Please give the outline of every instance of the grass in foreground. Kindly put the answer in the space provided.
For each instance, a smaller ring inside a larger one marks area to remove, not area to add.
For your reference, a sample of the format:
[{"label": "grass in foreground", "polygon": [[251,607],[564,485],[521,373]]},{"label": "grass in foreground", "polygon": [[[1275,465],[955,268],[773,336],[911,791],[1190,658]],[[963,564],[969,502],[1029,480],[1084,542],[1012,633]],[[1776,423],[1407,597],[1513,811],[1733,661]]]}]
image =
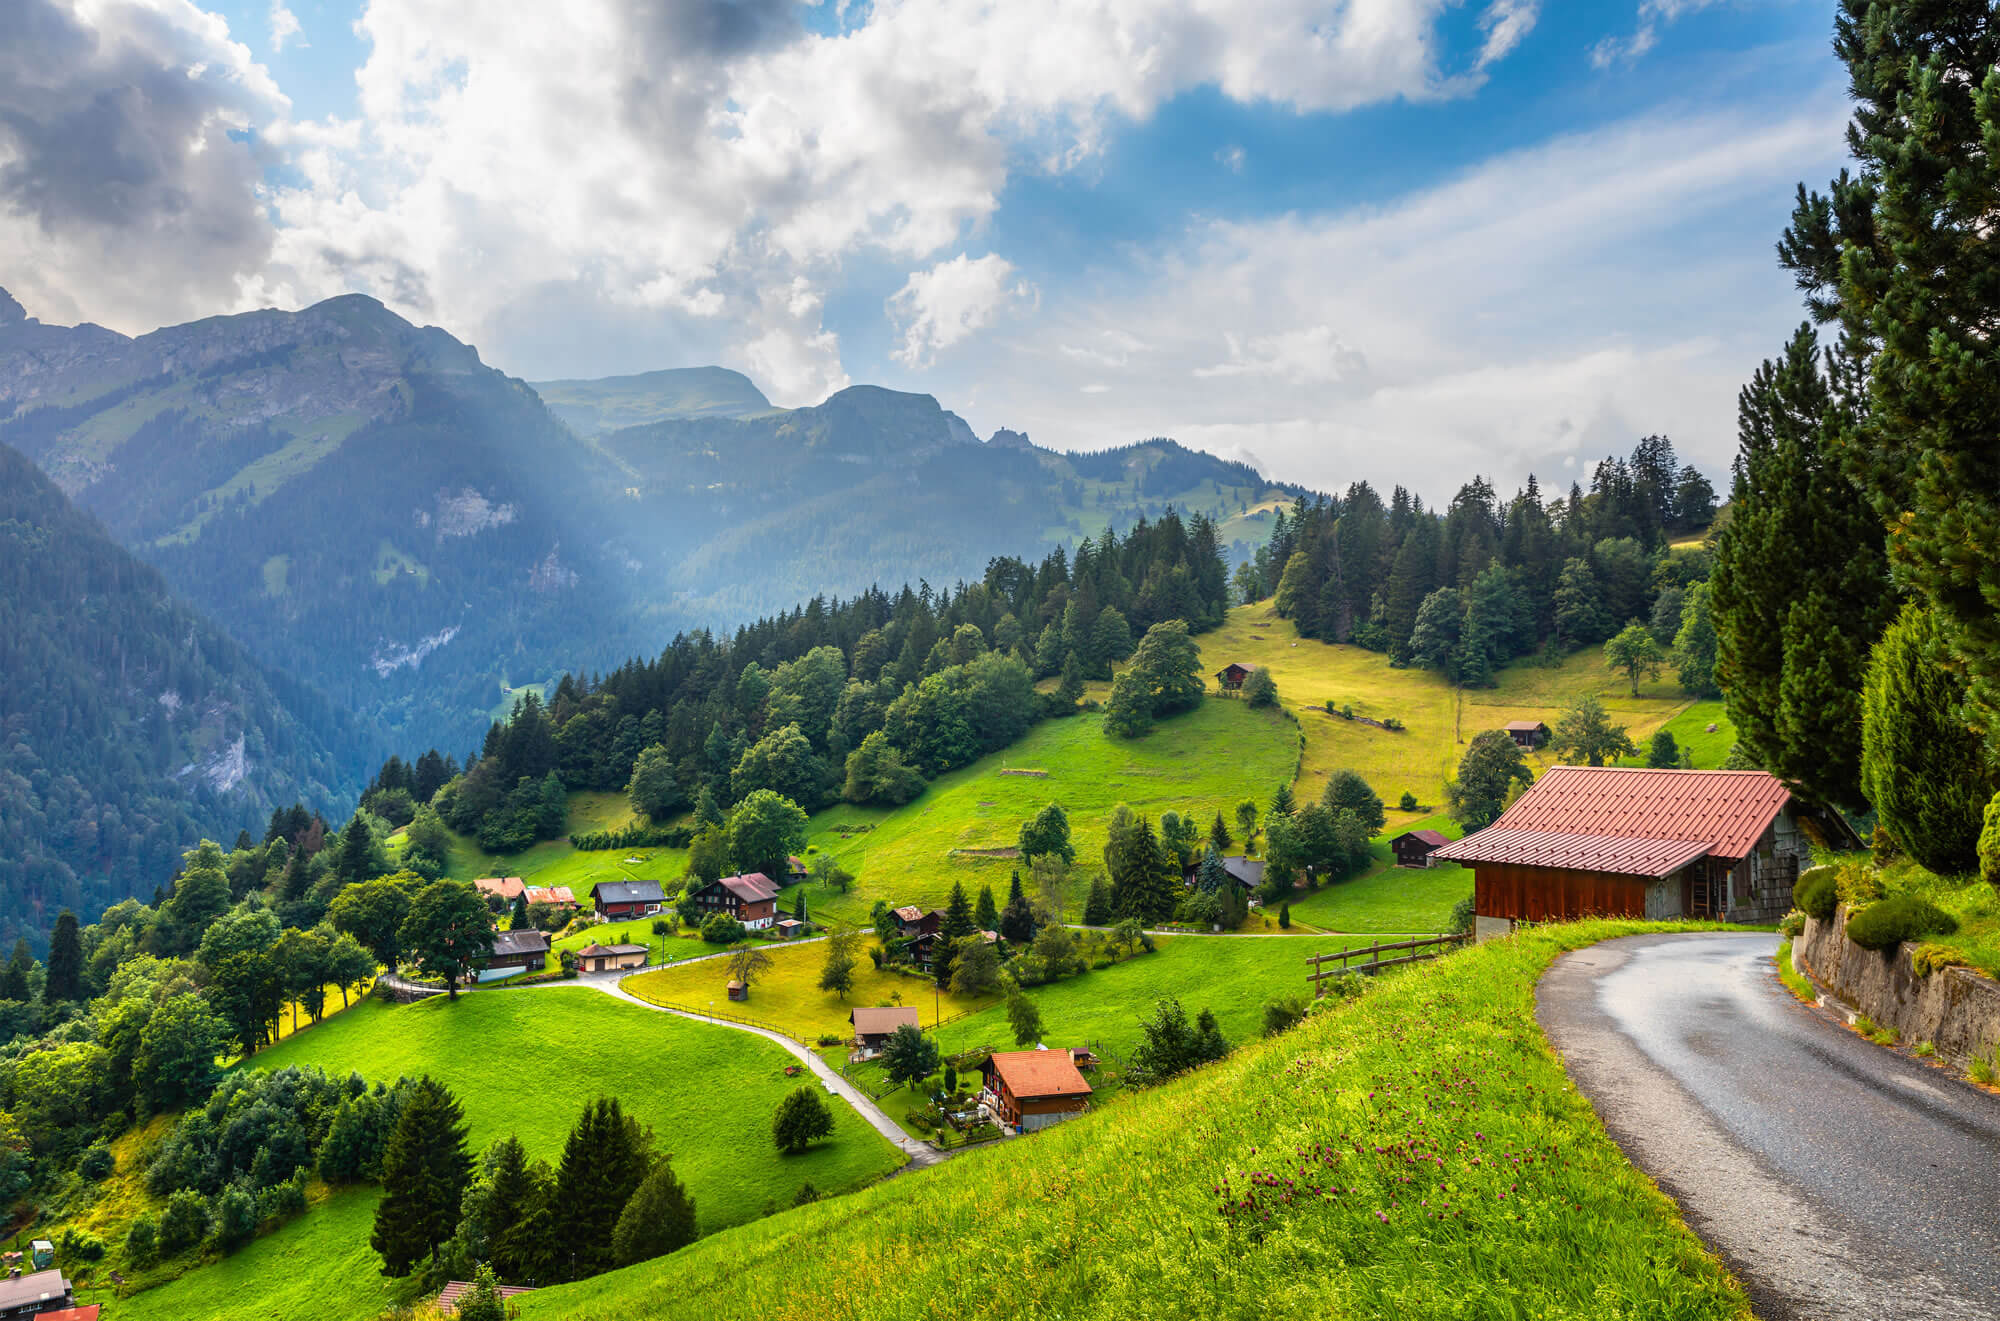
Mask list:
[{"label": "grass in foreground", "polygon": [[557,1161],[569,1129],[586,1101],[611,1094],[654,1131],[694,1196],[704,1232],[750,1219],[770,1200],[786,1206],[804,1181],[823,1191],[851,1189],[899,1166],[901,1156],[845,1104],[833,1105],[837,1129],[830,1140],[797,1157],[781,1157],[770,1144],[769,1121],[780,1099],[801,1081],[784,1073],[793,1058],[776,1045],[742,1032],[703,1025],[619,1002],[588,986],[476,992],[451,1005],[443,996],[403,1007],[372,1001],[255,1057],[255,1068],[314,1065],[340,1076],[354,1070],[370,1081],[429,1074],[446,1083],[464,1106],[475,1152],[513,1132],[532,1156]]},{"label": "grass in foreground", "polygon": [[941,1167],[706,1239],[671,1258],[521,1298],[523,1321],[621,1321],[624,1317],[861,1318],[944,1316],[1107,1318],[1340,1317],[1749,1318],[1747,1298],[1680,1220],[1673,1204],[1623,1158],[1553,1056],[1533,1018],[1533,985],[1560,950],[1660,927],[1637,923],[1590,923],[1541,929],[1390,978],[1361,999],[1186,1079],[1120,1100],[1079,1121],[963,1156]]},{"label": "grass in foreground", "polygon": [[1793,941],[1789,938],[1782,941],[1774,956],[1774,960],[1780,981],[1801,1002],[1809,1005],[1818,1003],[1818,994],[1811,982],[1794,968],[1792,959]]}]

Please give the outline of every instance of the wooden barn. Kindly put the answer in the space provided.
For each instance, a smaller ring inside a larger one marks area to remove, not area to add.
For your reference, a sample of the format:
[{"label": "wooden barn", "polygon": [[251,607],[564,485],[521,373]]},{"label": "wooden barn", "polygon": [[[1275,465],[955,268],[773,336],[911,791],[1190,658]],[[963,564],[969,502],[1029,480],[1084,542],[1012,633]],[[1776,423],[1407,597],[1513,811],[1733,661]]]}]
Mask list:
[{"label": "wooden barn", "polygon": [[1225,692],[1239,692],[1250,674],[1257,671],[1260,667],[1254,663],[1232,662],[1216,673],[1215,677],[1220,688]]},{"label": "wooden barn", "polygon": [[1398,867],[1415,868],[1427,868],[1433,865],[1433,858],[1436,851],[1451,842],[1437,830],[1421,829],[1406,832],[1393,838],[1390,843]]},{"label": "wooden barn", "polygon": [[880,1050],[901,1026],[921,1027],[919,1011],[915,1006],[876,1006],[854,1008],[850,1013],[850,1021],[854,1028],[853,1043],[856,1050],[871,1054]]},{"label": "wooden barn", "polygon": [[1525,750],[1536,750],[1547,744],[1551,736],[1551,730],[1544,722],[1537,720],[1509,721],[1504,728],[1516,745]]},{"label": "wooden barn", "polygon": [[755,872],[742,875],[723,877],[693,891],[690,898],[703,917],[718,912],[727,913],[749,930],[761,930],[776,924],[778,889],[763,872]]},{"label": "wooden barn", "polygon": [[1810,840],[1802,833],[1790,793],[1776,778],[1762,771],[1663,770],[1558,766],[1547,772],[1491,826],[1434,851],[1431,857],[1471,865],[1475,874],[1475,934],[1481,939],[1510,932],[1517,921],[1556,921],[1598,916],[1719,918],[1747,922],[1773,922],[1790,908],[1790,889],[1801,867],[1810,865]]},{"label": "wooden barn", "polygon": [[1026,1134],[1086,1112],[1092,1089],[1076,1067],[1070,1051],[1041,1049],[994,1053],[980,1068],[986,1082],[982,1099],[999,1122]]},{"label": "wooden barn", "polygon": [[629,920],[635,918],[656,915],[662,911],[665,901],[662,889],[658,881],[637,881],[601,882],[592,887],[590,894],[598,915],[607,920]]},{"label": "wooden barn", "polygon": [[533,929],[495,932],[487,968],[480,975],[480,980],[492,980],[522,971],[535,972],[545,968],[550,948],[547,934]]}]

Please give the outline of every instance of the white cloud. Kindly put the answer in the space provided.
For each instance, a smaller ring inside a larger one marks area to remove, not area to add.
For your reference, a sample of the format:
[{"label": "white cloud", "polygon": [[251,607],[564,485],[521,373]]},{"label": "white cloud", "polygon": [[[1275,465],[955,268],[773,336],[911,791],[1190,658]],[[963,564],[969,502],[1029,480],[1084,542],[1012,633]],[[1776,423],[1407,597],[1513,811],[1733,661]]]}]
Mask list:
[{"label": "white cloud", "polygon": [[892,355],[912,368],[927,366],[936,353],[962,341],[987,326],[1009,305],[1033,301],[1037,295],[1028,283],[1014,281],[1014,266],[996,253],[973,260],[962,254],[924,271],[914,272],[884,306],[902,335],[902,344]]},{"label": "white cloud", "polygon": [[[301,27],[298,17],[285,5],[284,0],[272,0],[268,17],[271,50],[275,53],[283,51],[288,42],[299,35]],[[301,41],[293,44],[304,46],[309,44]]]},{"label": "white cloud", "polygon": [[1720,0],[1643,0],[1638,9],[1635,31],[1628,39],[1608,35],[1590,47],[1590,62],[1596,69],[1605,70],[1619,63],[1631,64],[1648,53],[1658,42],[1660,29],[1687,14],[1708,8]]},{"label": "white cloud", "polygon": [[1504,58],[1514,50],[1533,28],[1539,15],[1539,0],[1493,0],[1479,18],[1479,28],[1486,34],[1477,65],[1484,69]]},{"label": "white cloud", "polygon": [[[1791,183],[1837,164],[1844,105],[1832,90],[1801,108],[1642,118],[1501,157],[1386,207],[1207,226],[1149,256],[1131,278],[1082,279],[1048,292],[1035,339],[1008,338],[976,366],[979,380],[1013,382],[990,406],[965,410],[974,427],[1014,426],[1057,448],[1089,449],[1159,434],[1214,450],[1254,451],[1279,475],[1333,489],[1361,477],[1443,499],[1469,474],[1483,471],[1509,487],[1535,470],[1547,481],[1658,430],[1718,477],[1734,449],[1734,394],[1761,358],[1775,351],[1800,316],[1795,289],[1769,256],[1769,235],[1784,223]],[[1103,351],[1136,328],[1146,342],[1123,357]]]},{"label": "white cloud", "polygon": [[1241,145],[1232,145],[1216,152],[1216,161],[1234,173],[1242,173],[1246,160],[1246,151]]}]

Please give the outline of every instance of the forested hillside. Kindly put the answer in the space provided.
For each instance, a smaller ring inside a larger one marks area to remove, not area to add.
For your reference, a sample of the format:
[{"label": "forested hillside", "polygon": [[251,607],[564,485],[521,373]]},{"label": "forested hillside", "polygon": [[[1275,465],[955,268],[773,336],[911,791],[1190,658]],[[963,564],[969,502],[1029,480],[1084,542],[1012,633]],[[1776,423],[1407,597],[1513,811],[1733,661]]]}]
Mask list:
[{"label": "forested hillside", "polygon": [[375,748],[357,725],[308,688],[262,669],[240,647],[171,594],[158,572],[133,559],[14,449],[0,448],[0,689],[0,943],[25,934],[40,942],[61,907],[92,915],[121,898],[150,893],[173,874],[181,854],[204,835],[231,838],[244,827],[261,828],[275,805],[303,799],[332,813],[345,810],[359,787],[356,771]]}]

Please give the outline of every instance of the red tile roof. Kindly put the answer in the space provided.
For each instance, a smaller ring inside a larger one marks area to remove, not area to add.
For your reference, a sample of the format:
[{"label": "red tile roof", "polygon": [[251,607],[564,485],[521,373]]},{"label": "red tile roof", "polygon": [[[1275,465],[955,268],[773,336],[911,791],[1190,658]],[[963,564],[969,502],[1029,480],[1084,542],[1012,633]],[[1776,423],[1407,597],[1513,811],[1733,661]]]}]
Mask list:
[{"label": "red tile roof", "polygon": [[738,898],[740,902],[753,903],[776,899],[779,890],[764,873],[754,872],[742,875],[723,877],[717,882],[723,887]]},{"label": "red tile roof", "polygon": [[522,894],[525,887],[522,879],[518,877],[476,879],[473,883],[480,891],[496,894],[509,901]]},{"label": "red tile roof", "polygon": [[539,902],[574,906],[576,902],[572,890],[567,886],[550,887],[526,886],[525,893],[531,904]]},{"label": "red tile roof", "polygon": [[92,1304],[58,1311],[45,1311],[37,1314],[34,1321],[98,1321],[101,1305]]},{"label": "red tile roof", "polygon": [[1700,841],[1718,858],[1743,859],[1790,800],[1789,791],[1774,777],[1764,771],[1668,770],[1558,766],[1551,768],[1500,817],[1491,828],[1650,840]]},{"label": "red tile roof", "polygon": [[1412,838],[1436,846],[1443,846],[1451,842],[1448,838],[1438,831],[1433,829],[1410,830],[1398,838]]},{"label": "red tile roof", "polygon": [[1433,856],[1453,861],[1491,863],[1609,873],[1655,878],[1667,876],[1711,852],[1707,844],[1700,841],[1681,841],[1504,829],[1496,825],[1437,852]]},{"label": "red tile roof", "polygon": [[1076,1068],[1067,1051],[1029,1050],[1013,1052],[997,1052],[990,1057],[993,1069],[1016,1098],[1025,1099],[1040,1097],[1086,1095],[1093,1090]]}]

